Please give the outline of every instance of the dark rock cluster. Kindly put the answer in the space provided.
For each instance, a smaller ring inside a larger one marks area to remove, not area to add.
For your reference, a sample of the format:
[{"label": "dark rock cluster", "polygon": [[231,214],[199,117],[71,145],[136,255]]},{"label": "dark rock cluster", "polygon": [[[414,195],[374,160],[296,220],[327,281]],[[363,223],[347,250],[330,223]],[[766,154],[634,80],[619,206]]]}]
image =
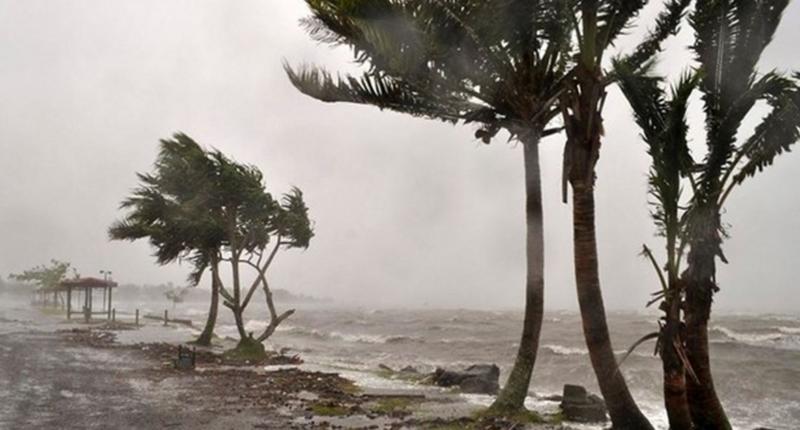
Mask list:
[{"label": "dark rock cluster", "polygon": [[565,419],[569,421],[580,422],[603,422],[607,421],[607,411],[603,399],[593,394],[588,394],[585,388],[581,386],[566,384],[563,390],[562,400],[560,405]]},{"label": "dark rock cluster", "polygon": [[458,386],[463,393],[487,394],[494,395],[499,391],[499,369],[497,365],[475,364],[462,371],[454,371],[437,368],[433,375],[433,381],[436,386],[449,387]]}]

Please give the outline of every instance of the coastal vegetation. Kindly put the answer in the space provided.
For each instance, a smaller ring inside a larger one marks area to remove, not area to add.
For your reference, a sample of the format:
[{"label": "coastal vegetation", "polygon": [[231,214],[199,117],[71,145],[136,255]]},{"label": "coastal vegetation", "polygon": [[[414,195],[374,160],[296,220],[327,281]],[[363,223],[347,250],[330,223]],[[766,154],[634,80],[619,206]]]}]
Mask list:
[{"label": "coastal vegetation", "polygon": [[[527,243],[527,271],[525,317],[517,358],[508,380],[491,408],[505,413],[523,409],[538,349],[544,303],[544,253],[541,184],[538,149],[540,139],[567,129],[563,177],[565,202],[567,182],[573,187],[576,284],[592,363],[615,426],[622,428],[651,428],[637,408],[617,367],[610,342],[597,271],[597,253],[594,235],[594,168],[599,152],[605,88],[612,80],[606,79],[602,70],[604,54],[646,2],[622,5],[615,2],[523,2],[519,1],[442,3],[433,1],[367,1],[307,0],[314,16],[303,23],[315,40],[333,45],[345,45],[352,49],[357,62],[369,68],[362,76],[334,79],[330,73],[317,68],[286,69],[292,83],[303,93],[323,101],[368,104],[412,115],[458,123],[478,123],[475,136],[488,144],[501,129],[522,143],[525,172]],[[635,69],[650,60],[666,37],[674,32],[688,2],[670,2],[653,30],[625,61]],[[560,117],[564,126],[547,128],[551,121]]]},{"label": "coastal vegetation", "polygon": [[[798,94],[793,80],[776,72],[758,75],[754,65],[772,37],[788,1],[697,2],[689,18],[696,35],[692,48],[699,64],[675,86],[670,100],[650,73],[663,41],[677,31],[690,1],[668,1],[653,28],[630,55],[615,57],[609,70],[608,57],[614,43],[648,2],[564,1],[455,2],[382,0],[306,0],[313,16],[302,22],[314,40],[333,46],[350,47],[357,62],[368,69],[360,76],[335,77],[325,70],[307,66],[297,70],[286,64],[287,76],[300,91],[321,101],[358,103],[453,123],[477,123],[476,137],[488,144],[501,129],[522,143],[526,179],[527,275],[525,318],[517,359],[506,384],[491,408],[507,412],[522,409],[536,358],[543,306],[543,228],[538,153],[539,139],[562,130],[566,131],[562,176],[563,200],[567,202],[567,184],[572,190],[574,263],[577,292],[590,359],[615,428],[644,429],[653,428],[636,405],[620,371],[611,343],[600,285],[595,227],[595,169],[604,132],[602,117],[608,86],[619,82],[641,128],[654,164],[650,172],[650,192],[655,198],[653,217],[667,242],[666,278],[648,247],[644,251],[659,272],[662,288],[656,295],[665,314],[658,346],[663,361],[665,400],[672,428],[731,428],[714,390],[708,354],[708,323],[713,293],[717,290],[715,260],[726,261],[720,245],[725,234],[719,214],[732,188],[768,165],[798,139]],[[694,161],[688,151],[686,115],[688,100],[696,86],[703,94],[708,152],[702,161]],[[757,102],[765,102],[771,109],[752,136],[735,143],[740,125]],[[681,201],[682,180],[690,182],[692,196]],[[561,127],[546,128],[560,113]],[[680,273],[681,260],[685,259],[688,268]]]},{"label": "coastal vegetation", "polygon": [[[61,282],[67,279],[71,267],[71,263],[54,259],[51,260],[49,265],[38,265],[19,274],[9,274],[9,280],[13,280],[25,283],[30,283],[42,288],[51,290],[57,288]],[[76,278],[79,276],[78,272],[72,267],[72,276]]]},{"label": "coastal vegetation", "polygon": [[[212,280],[211,306],[206,327],[196,343],[210,344],[220,295],[224,305],[232,311],[239,336],[239,347],[250,355],[254,349],[263,352],[262,342],[272,335],[276,327],[293,313],[293,308],[278,315],[265,274],[280,249],[308,248],[313,232],[301,191],[295,187],[278,201],[264,189],[263,176],[257,167],[238,163],[216,150],[206,150],[185,134],[177,133],[171,139],[161,140],[161,149],[152,174],[138,174],[141,185],[122,204],[120,208],[130,210],[126,217],[109,227],[109,237],[113,240],[136,240],[146,238],[155,249],[157,262],[163,265],[178,260],[190,260],[194,269],[189,276],[189,282],[196,286],[206,269],[210,269]],[[259,287],[263,290],[270,317],[269,325],[256,337],[245,331],[243,313]],[[228,263],[232,280],[227,288],[220,274],[221,263]],[[254,280],[248,285],[243,285],[242,269],[247,267],[255,272]]]},{"label": "coastal vegetation", "polygon": [[[775,157],[786,151],[800,138],[800,94],[797,74],[790,76],[774,71],[759,73],[756,64],[775,33],[787,1],[745,2],[699,2],[690,19],[696,40],[692,46],[696,62],[674,86],[669,100],[663,85],[665,78],[649,71],[636,74],[620,65],[622,89],[632,107],[652,159],[649,180],[654,219],[659,232],[666,239],[666,278],[662,275],[653,255],[646,246],[645,252],[659,272],[661,288],[655,295],[663,313],[658,349],[663,361],[665,402],[671,429],[730,429],[731,425],[714,388],[708,345],[708,328],[713,296],[720,288],[716,280],[716,261],[728,263],[721,246],[727,234],[722,219],[725,201],[733,190],[745,180],[772,164]],[[688,100],[695,90],[701,94],[706,129],[705,154],[692,155],[688,145],[686,116]],[[759,102],[767,106],[766,114],[749,134],[742,124]],[[684,188],[689,190],[688,196],[681,195]],[[686,267],[680,272],[684,256]]]},{"label": "coastal vegetation", "polygon": [[567,21],[569,11],[555,2],[531,3],[484,1],[466,1],[456,5],[431,1],[423,2],[384,1],[380,2],[344,2],[329,0],[308,0],[313,16],[303,22],[315,40],[332,45],[346,45],[352,49],[358,63],[367,65],[369,70],[361,76],[334,79],[329,72],[312,66],[296,70],[286,64],[287,74],[294,85],[305,94],[326,102],[346,102],[371,105],[415,116],[453,123],[475,124],[478,128],[474,135],[488,145],[502,129],[522,145],[525,182],[526,261],[526,294],[524,323],[516,359],[508,380],[492,408],[509,412],[522,408],[536,360],[544,308],[544,241],[539,149],[539,140],[560,130],[550,123],[559,115],[558,96],[562,90],[559,82],[565,78],[570,50],[568,34],[561,24]]},{"label": "coastal vegetation", "polygon": [[[315,232],[303,192],[296,186],[279,196],[268,191],[262,171],[180,133],[160,141],[152,172],[136,174],[138,185],[119,205],[125,215],[106,230],[111,241],[148,241],[158,264],[189,263],[188,287],[159,286],[175,308],[205,278],[211,286],[206,323],[195,344],[209,346],[213,341],[220,303],[230,310],[238,338],[235,347],[221,354],[201,348],[199,362],[215,370],[203,376],[226,386],[225,397],[207,388],[213,402],[234,403],[248,397],[301,417],[392,417],[423,429],[518,428],[529,424],[558,425],[569,416],[561,395],[562,413],[546,415],[525,408],[539,352],[545,305],[545,229],[539,144],[561,138],[564,146],[560,162],[562,203],[571,203],[573,270],[585,349],[551,352],[550,357],[587,356],[594,376],[614,430],[654,429],[631,395],[622,362],[646,340],[655,340],[665,408],[671,430],[733,429],[712,377],[709,337],[713,299],[720,290],[717,262],[728,263],[722,245],[727,239],[726,202],[738,186],[765,169],[800,140],[800,72],[760,71],[758,62],[775,34],[789,0],[665,0],[655,19],[628,50],[620,40],[650,2],[640,0],[304,0],[312,14],[301,22],[312,39],[330,47],[348,47],[362,71],[341,77],[319,66],[282,64],[292,86],[304,94],[323,102],[368,105],[422,118],[475,127],[474,138],[487,145],[505,136],[520,149],[524,184],[525,299],[521,333],[505,385],[497,392],[499,367],[493,363],[495,396],[487,409],[453,419],[409,419],[426,396],[370,395],[340,376],[292,368],[303,361],[297,356],[270,353],[264,344],[296,309],[278,310],[275,302],[287,303],[293,295],[270,287],[271,268],[281,251],[308,249]],[[653,249],[644,244],[642,253],[657,274],[658,287],[647,304],[659,307],[658,330],[643,335],[622,357],[613,348],[600,281],[596,210],[597,165],[606,130],[604,119],[612,86],[618,86],[633,115],[649,159],[647,197],[656,231],[664,243]],[[456,318],[436,322],[438,331],[463,331],[432,342],[417,333],[385,337],[373,319],[339,321],[329,316],[290,330],[312,345],[349,345],[343,352],[355,356],[364,344],[404,350],[404,357],[414,357],[421,345],[443,345],[471,359],[475,345],[498,333],[494,327],[478,332],[469,345],[451,345],[464,339],[463,321]],[[36,285],[41,291],[53,291],[75,271],[69,262],[55,260],[8,277],[11,282]],[[660,72],[657,61],[667,39],[683,27],[692,33],[687,62],[678,78]],[[122,328],[114,322],[61,333],[69,341],[102,348],[113,344],[113,335],[97,332]],[[165,358],[173,354],[173,344],[155,343],[120,347],[165,364],[157,372],[177,372]],[[409,366],[398,372],[382,364],[374,375],[409,385],[431,383],[431,378]],[[244,313],[262,292],[264,329],[258,333],[249,332]],[[702,122],[701,144],[692,146],[691,117],[695,105]],[[342,332],[353,326],[369,327],[370,335],[354,340]],[[769,326],[774,332],[759,335],[798,334],[799,326]],[[403,323],[423,332],[434,324],[422,317]],[[452,388],[438,393],[453,397],[474,392]],[[511,356],[510,341],[489,345]],[[469,325],[497,327],[496,320],[472,321]],[[321,320],[330,325],[325,331],[307,328]],[[266,365],[287,365],[291,368],[263,370]],[[4,294],[12,285],[0,278]]]}]

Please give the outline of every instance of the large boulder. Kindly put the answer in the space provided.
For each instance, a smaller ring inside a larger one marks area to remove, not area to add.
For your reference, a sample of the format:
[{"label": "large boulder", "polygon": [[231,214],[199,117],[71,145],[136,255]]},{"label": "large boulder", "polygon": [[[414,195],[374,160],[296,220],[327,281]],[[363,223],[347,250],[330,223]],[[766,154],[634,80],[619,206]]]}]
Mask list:
[{"label": "large boulder", "polygon": [[495,395],[499,390],[499,369],[497,365],[478,364],[469,367],[463,371],[454,371],[437,368],[433,375],[433,381],[436,386],[449,387],[458,386],[463,393],[486,394]]},{"label": "large boulder", "polygon": [[588,423],[593,422],[603,422],[607,421],[607,410],[603,399],[595,395],[589,395],[584,387],[576,385],[565,384],[564,388],[561,405],[560,405],[565,419],[569,421]]}]

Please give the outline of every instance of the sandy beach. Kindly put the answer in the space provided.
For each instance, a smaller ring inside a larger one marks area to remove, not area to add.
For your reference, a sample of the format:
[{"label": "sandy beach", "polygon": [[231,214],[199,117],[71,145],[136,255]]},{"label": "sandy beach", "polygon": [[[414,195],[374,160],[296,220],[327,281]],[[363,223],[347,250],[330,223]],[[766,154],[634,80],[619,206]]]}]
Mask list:
[{"label": "sandy beach", "polygon": [[524,424],[502,420],[473,418],[476,406],[463,401],[458,395],[422,387],[418,390],[371,389],[358,386],[334,373],[320,372],[286,364],[287,358],[277,357],[268,362],[247,363],[226,359],[214,351],[199,351],[195,370],[176,370],[172,364],[179,342],[141,342],[149,334],[161,339],[181,336],[174,329],[153,324],[138,329],[105,323],[87,324],[68,322],[61,317],[42,314],[39,310],[17,307],[0,315],[0,429],[249,429],[318,429],[330,428],[353,429],[567,429],[562,425]]}]

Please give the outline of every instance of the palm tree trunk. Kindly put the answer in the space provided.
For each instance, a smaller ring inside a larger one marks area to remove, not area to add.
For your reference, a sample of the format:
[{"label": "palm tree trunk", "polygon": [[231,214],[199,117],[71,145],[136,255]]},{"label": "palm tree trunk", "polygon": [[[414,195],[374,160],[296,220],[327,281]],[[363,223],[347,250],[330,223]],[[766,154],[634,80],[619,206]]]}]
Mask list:
[{"label": "palm tree trunk", "polygon": [[667,300],[667,312],[665,325],[662,332],[661,354],[664,380],[663,385],[665,405],[671,430],[692,430],[693,426],[687,396],[686,374],[683,362],[679,354],[679,348],[683,348],[683,339],[681,335],[680,306],[680,292],[675,282],[671,282],[670,289],[673,293]]},{"label": "palm tree trunk", "polygon": [[532,373],[536,360],[544,310],[544,250],[542,202],[538,147],[539,139],[538,134],[533,134],[523,141],[524,162],[526,189],[526,242],[527,264],[526,296],[524,322],[520,343],[515,363],[505,385],[490,409],[503,413],[516,411],[524,408],[524,401],[527,396]]},{"label": "palm tree trunk", "polygon": [[219,285],[217,281],[218,278],[216,274],[218,269],[218,263],[214,260],[211,265],[212,278],[211,291],[211,302],[208,317],[204,329],[201,334],[195,342],[197,345],[208,346],[210,345],[218,313],[219,301]]},{"label": "palm tree trunk", "polygon": [[715,240],[712,236],[711,240],[694,242],[689,253],[687,269],[684,273],[686,284],[686,300],[687,304],[685,312],[686,340],[687,358],[697,378],[697,382],[690,379],[687,383],[687,395],[691,414],[696,430],[728,430],[732,428],[716,393],[711,372],[708,345],[708,329],[713,293],[717,288],[714,281],[715,271]]},{"label": "palm tree trunk", "polygon": [[584,334],[592,365],[612,421],[613,428],[617,430],[653,430],[652,426],[633,400],[622,374],[619,370],[614,354],[610,339],[599,280],[595,225],[593,178],[583,180],[571,180],[573,192],[573,220],[575,276]]}]

